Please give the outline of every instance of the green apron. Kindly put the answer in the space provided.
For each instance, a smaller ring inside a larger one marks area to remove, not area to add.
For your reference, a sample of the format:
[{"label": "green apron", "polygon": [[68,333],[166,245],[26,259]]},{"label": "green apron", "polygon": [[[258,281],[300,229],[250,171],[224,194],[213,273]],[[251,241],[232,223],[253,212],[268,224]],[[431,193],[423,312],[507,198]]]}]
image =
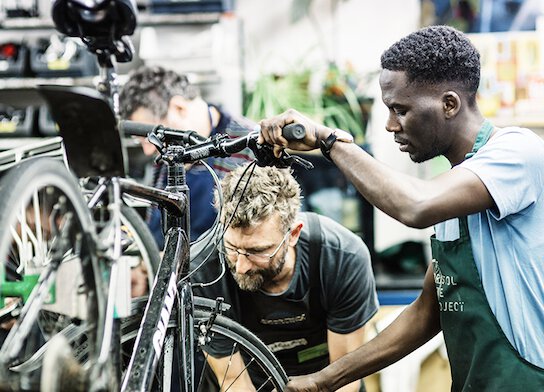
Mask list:
[{"label": "green apron", "polygon": [[[468,230],[467,217],[459,217],[459,239],[452,241],[438,241],[433,234],[431,238],[434,277],[440,311],[440,320],[451,366],[452,382],[452,391],[521,391],[525,392],[544,391],[544,370],[528,362],[522,358],[506,337],[489,306],[474,259]],[[480,130],[473,149],[468,158],[487,142],[493,129],[492,125],[486,121]]]}]

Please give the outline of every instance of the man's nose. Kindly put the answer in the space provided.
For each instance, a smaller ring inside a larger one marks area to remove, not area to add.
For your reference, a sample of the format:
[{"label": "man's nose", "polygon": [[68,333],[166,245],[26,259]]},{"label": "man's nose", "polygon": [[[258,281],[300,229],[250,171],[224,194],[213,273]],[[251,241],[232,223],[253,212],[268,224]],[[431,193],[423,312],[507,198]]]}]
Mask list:
[{"label": "man's nose", "polygon": [[399,122],[397,120],[393,114],[389,114],[385,127],[388,132],[398,132],[402,130],[402,129]]},{"label": "man's nose", "polygon": [[237,255],[236,268],[236,272],[239,274],[244,274],[248,272],[251,268],[252,264],[247,258],[244,254],[239,254]]}]

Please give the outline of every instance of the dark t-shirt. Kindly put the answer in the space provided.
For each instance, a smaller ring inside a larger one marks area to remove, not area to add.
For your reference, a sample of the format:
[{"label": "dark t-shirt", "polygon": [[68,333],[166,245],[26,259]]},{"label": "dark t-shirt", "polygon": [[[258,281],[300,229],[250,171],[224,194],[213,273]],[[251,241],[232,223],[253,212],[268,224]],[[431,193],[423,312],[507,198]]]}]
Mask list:
[{"label": "dark t-shirt", "polygon": [[[340,334],[346,334],[354,331],[363,326],[377,311],[378,304],[369,252],[361,238],[331,219],[323,216],[319,216],[321,228],[321,245],[319,265],[319,291],[320,305],[324,311],[323,318],[327,329]],[[191,269],[196,268],[208,254],[212,252],[209,260],[193,275],[192,279],[195,295],[211,298],[224,297],[226,302],[233,306],[225,315],[244,325],[240,312],[240,302],[241,292],[227,267],[223,277],[210,286],[202,287],[194,283],[205,283],[214,281],[221,275],[222,266],[217,253],[210,245],[198,244],[191,249],[193,257]],[[275,298],[279,300],[296,301],[308,294],[310,284],[309,233],[306,213],[301,213],[300,217],[305,223],[296,247],[296,262],[294,276],[284,293],[271,295],[263,292],[258,294],[268,296],[271,300]],[[277,326],[269,325],[273,331]]]}]

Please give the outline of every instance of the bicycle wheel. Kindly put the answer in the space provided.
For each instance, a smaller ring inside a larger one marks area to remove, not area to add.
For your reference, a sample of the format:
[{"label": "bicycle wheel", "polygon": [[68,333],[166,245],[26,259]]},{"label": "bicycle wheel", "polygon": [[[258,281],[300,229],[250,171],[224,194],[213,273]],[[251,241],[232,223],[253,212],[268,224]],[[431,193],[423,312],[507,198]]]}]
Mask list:
[{"label": "bicycle wheel", "polygon": [[[136,210],[126,205],[122,205],[121,210],[121,217],[122,229],[129,243],[123,253],[123,257],[129,257],[135,261],[130,263],[133,267],[133,281],[143,277],[147,278],[147,289],[145,293],[136,293],[135,296],[140,296],[148,293],[153,283],[154,277],[160,263],[160,251],[146,223]],[[133,287],[136,292],[137,290],[136,281]]]},{"label": "bicycle wheel", "polygon": [[37,158],[26,161],[11,169],[0,181],[0,273],[0,310],[9,302],[23,304],[18,318],[15,312],[3,316],[2,330],[7,336],[0,344],[0,386],[7,385],[14,390],[35,390],[39,388],[41,360],[47,347],[46,343],[68,325],[78,325],[81,334],[73,342],[79,357],[87,361],[93,357],[101,337],[96,325],[100,325],[100,309],[104,306],[103,289],[97,285],[101,278],[97,263],[93,233],[93,222],[76,182],[61,162],[45,158]]},{"label": "bicycle wheel", "polygon": [[[275,388],[278,392],[283,390],[288,380],[287,376],[278,360],[262,341],[258,337],[236,322],[221,315],[216,317],[207,335],[209,341],[202,345],[204,339],[201,325],[206,325],[212,315],[209,309],[195,309],[194,316],[194,327],[195,347],[198,347],[196,355],[207,355],[207,348],[220,341],[223,348],[227,345],[231,346],[227,349],[230,357],[240,352],[244,359],[245,366],[235,378],[243,376],[244,371],[251,375],[256,391],[270,391]],[[123,355],[127,364],[132,352],[133,342],[138,332],[142,315],[146,302],[146,298],[141,298],[133,301],[133,316],[123,320],[122,327],[122,337]],[[217,390],[228,391],[230,386],[225,384],[221,376],[217,377],[210,383],[210,377],[201,377],[195,378],[196,391],[210,392],[217,388]],[[202,375],[206,374],[208,367],[205,361]]]}]

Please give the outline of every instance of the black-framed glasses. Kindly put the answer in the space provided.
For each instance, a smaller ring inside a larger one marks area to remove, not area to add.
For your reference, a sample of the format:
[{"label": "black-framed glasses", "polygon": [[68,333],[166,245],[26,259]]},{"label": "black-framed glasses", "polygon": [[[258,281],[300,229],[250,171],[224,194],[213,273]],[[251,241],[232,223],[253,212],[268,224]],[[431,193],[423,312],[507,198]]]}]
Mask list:
[{"label": "black-framed glasses", "polygon": [[226,246],[222,241],[218,248],[219,252],[225,256],[233,260],[238,258],[239,255],[243,255],[250,261],[254,263],[267,263],[271,261],[274,256],[278,253],[282,246],[285,242],[288,236],[291,232],[290,228],[285,234],[282,240],[273,252],[269,254],[267,253],[259,253],[243,252],[238,249]]}]

